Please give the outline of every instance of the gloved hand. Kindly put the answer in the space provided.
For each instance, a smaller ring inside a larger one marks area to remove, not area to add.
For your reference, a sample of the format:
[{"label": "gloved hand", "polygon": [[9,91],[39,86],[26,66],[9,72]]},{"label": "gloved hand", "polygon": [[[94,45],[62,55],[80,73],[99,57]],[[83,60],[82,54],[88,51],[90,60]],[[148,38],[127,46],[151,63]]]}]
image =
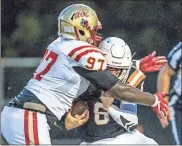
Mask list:
[{"label": "gloved hand", "polygon": [[142,72],[152,72],[159,71],[166,62],[167,64],[167,60],[165,56],[156,56],[156,52],[154,50],[154,52],[145,57],[140,60],[140,68]]},{"label": "gloved hand", "polygon": [[164,99],[165,95],[165,93],[161,92],[156,92],[158,93],[154,94],[155,98],[155,103],[152,105],[151,105],[153,109],[156,113],[160,119],[166,118],[167,116],[168,111],[169,109],[167,103]]}]

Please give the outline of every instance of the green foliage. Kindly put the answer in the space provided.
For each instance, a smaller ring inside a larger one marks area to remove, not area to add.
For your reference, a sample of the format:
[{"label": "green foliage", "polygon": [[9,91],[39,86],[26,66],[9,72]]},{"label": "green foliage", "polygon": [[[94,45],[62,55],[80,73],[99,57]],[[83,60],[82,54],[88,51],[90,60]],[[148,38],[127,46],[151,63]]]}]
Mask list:
[{"label": "green foliage", "polygon": [[180,33],[181,22],[180,24],[181,12],[181,6],[179,1],[137,1],[129,0],[125,1],[115,0],[108,0],[103,3],[96,4],[96,0],[56,0],[52,1],[48,0],[36,0],[28,1],[21,1],[27,7],[19,10],[17,14],[16,21],[17,27],[12,30],[11,36],[6,38],[2,36],[2,40],[3,56],[9,57],[14,56],[42,56],[42,52],[44,51],[47,46],[53,39],[57,37],[57,18],[60,12],[67,6],[71,4],[78,3],[82,3],[88,5],[94,9],[98,14],[101,22],[103,26],[103,34],[106,36],[114,36],[123,38],[129,45],[133,52],[145,50],[146,52],[150,52],[156,49],[164,55],[168,54],[167,53],[166,48],[171,48],[178,41],[181,31]]},{"label": "green foliage", "polygon": [[11,41],[8,41],[10,40],[6,37],[2,36],[1,39],[1,44],[2,48],[1,46],[2,50],[4,47],[4,56],[12,57],[15,56],[16,52],[15,51],[11,46],[12,46]]},{"label": "green foliage", "polygon": [[31,43],[31,44],[34,43],[38,42],[40,40],[42,33],[43,32],[40,24],[40,20],[34,16],[32,15],[27,16],[25,15],[20,15],[18,19],[18,27],[14,32],[12,35],[12,39],[15,41],[21,41],[23,43],[27,44],[27,45]]}]

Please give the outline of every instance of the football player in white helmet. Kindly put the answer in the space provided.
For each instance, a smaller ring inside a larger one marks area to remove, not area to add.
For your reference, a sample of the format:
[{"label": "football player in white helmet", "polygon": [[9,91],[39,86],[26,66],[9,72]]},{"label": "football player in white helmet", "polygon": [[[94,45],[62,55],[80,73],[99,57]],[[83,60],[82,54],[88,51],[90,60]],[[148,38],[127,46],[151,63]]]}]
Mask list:
[{"label": "football player in white helmet", "polygon": [[[8,143],[9,144],[50,144],[49,127],[58,120],[61,120],[62,116],[72,107],[72,101],[88,89],[90,83],[94,84],[97,88],[103,89],[105,95],[110,94],[121,99],[139,103],[154,107],[155,111],[158,115],[166,115],[166,104],[163,100],[163,93],[153,95],[148,93],[142,92],[130,86],[125,85],[116,77],[106,70],[107,62],[102,52],[96,47],[101,40],[101,37],[97,36],[97,30],[102,28],[95,11],[91,8],[83,4],[73,4],[64,9],[60,14],[58,18],[58,33],[59,37],[48,46],[45,52],[45,54],[34,74],[33,78],[28,82],[26,87],[6,106],[4,108],[1,114],[1,131],[3,136]],[[86,112],[84,117],[87,117],[83,123],[88,119],[87,112]]]},{"label": "football player in white helmet", "polygon": [[[88,120],[85,124],[78,128],[78,133],[82,140],[82,144],[142,144],[158,144],[152,139],[147,137],[141,133],[134,129],[138,126],[137,105],[135,104],[108,97],[102,97],[102,95],[100,99],[96,96],[100,96],[101,92],[98,92],[98,94],[90,95],[90,97],[86,96],[87,97],[79,97],[84,100],[88,103],[89,107],[90,118]],[[142,91],[144,81],[146,77],[142,71],[136,67],[134,62],[132,62],[132,57],[131,52],[129,47],[122,39],[115,37],[108,37],[100,44],[99,48],[105,56],[107,60],[107,69],[113,74],[120,79],[123,83],[128,84]]]}]

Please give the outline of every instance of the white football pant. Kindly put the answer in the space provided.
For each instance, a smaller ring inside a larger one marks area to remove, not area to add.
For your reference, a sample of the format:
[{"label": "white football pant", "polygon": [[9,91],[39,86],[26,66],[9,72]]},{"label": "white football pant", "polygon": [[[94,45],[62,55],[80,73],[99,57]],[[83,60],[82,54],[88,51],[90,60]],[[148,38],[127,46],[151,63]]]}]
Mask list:
[{"label": "white football pant", "polygon": [[109,138],[96,141],[92,143],[82,142],[81,145],[98,144],[149,144],[158,145],[157,142],[156,142],[152,139],[147,137],[143,134],[136,130],[132,132],[128,132],[118,136],[114,138]]},{"label": "white football pant", "polygon": [[1,132],[8,144],[14,144],[12,145],[20,144],[24,144],[28,145],[33,144],[37,145],[40,144],[51,144],[50,136],[49,133],[49,129],[50,129],[45,115],[37,112],[32,112],[27,110],[10,107],[5,106],[1,114]]}]

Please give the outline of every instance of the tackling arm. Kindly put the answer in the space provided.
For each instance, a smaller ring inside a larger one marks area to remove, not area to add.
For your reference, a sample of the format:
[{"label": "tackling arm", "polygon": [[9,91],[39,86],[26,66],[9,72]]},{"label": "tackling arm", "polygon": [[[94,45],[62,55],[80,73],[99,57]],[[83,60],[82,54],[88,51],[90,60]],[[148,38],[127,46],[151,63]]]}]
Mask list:
[{"label": "tackling arm", "polygon": [[145,92],[143,92],[129,85],[126,85],[122,84],[119,80],[111,89],[103,93],[105,97],[106,96],[117,97],[118,99],[123,100],[134,103],[143,104],[149,106],[153,105],[155,101],[155,96],[149,93]]},{"label": "tackling arm", "polygon": [[155,100],[155,96],[149,93],[145,92],[143,92],[129,85],[126,85],[119,81],[117,77],[116,77],[110,72],[106,70],[102,71],[94,71],[88,70],[84,68],[77,66],[73,67],[73,69],[84,78],[85,78],[93,84],[98,88],[102,89],[105,91],[103,96],[116,97],[121,100],[125,100],[129,102],[132,102],[146,105],[150,106],[154,104]]},{"label": "tackling arm", "polygon": [[81,67],[77,66],[73,67],[73,68],[76,72],[89,81],[96,86],[96,87],[105,91],[102,96],[115,97],[116,97],[121,100],[125,100],[130,102],[152,106],[154,110],[161,119],[164,116],[166,116],[167,106],[166,102],[163,99],[164,94],[162,93],[158,93],[154,95],[151,94],[146,92],[143,92],[129,85],[125,85],[118,80],[118,78],[113,75],[109,71],[105,70],[101,71],[91,71]]}]

